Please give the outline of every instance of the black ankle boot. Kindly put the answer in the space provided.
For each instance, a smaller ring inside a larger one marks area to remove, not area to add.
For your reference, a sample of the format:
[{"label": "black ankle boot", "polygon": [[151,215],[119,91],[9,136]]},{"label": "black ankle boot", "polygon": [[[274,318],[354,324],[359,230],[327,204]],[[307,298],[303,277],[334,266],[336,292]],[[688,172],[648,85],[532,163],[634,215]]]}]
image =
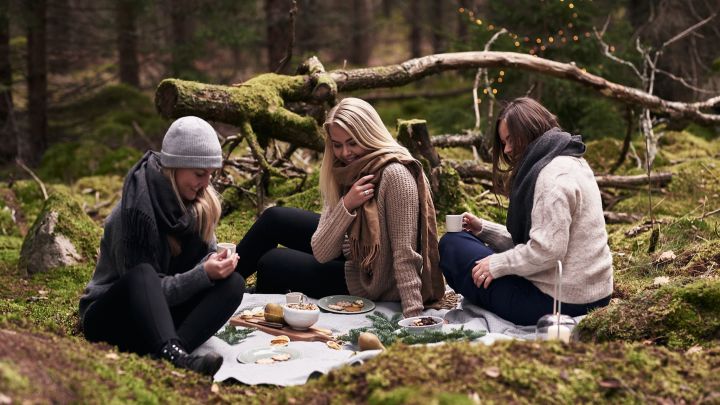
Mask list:
[{"label": "black ankle boot", "polygon": [[219,370],[223,362],[223,357],[213,352],[203,355],[191,355],[187,353],[177,341],[168,341],[163,347],[160,352],[160,357],[169,361],[176,366],[194,371],[201,374],[212,376]]}]

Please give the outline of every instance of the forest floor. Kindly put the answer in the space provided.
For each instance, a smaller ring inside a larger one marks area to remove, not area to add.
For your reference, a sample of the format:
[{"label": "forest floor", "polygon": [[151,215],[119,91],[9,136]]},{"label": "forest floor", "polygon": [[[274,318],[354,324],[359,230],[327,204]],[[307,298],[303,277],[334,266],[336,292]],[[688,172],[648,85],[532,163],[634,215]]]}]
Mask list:
[{"label": "forest floor", "polygon": [[[123,159],[96,139],[52,153],[42,172],[52,193],[92,214],[74,238],[86,258],[83,263],[27,277],[19,266],[22,237],[45,207],[39,186],[32,179],[0,183],[0,403],[107,403],[111,402],[172,403],[236,402],[241,403],[490,403],[603,402],[720,403],[720,214],[707,215],[720,206],[720,140],[700,131],[664,132],[654,171],[674,174],[669,186],[653,191],[649,201],[647,189],[609,190],[618,200],[612,210],[638,216],[633,223],[606,225],[614,261],[615,289],[611,305],[590,315],[579,324],[579,340],[567,344],[527,341],[500,342],[488,347],[471,343],[453,343],[429,347],[398,344],[362,366],[341,368],[301,386],[288,388],[222,383],[176,368],[166,362],[117,351],[114,347],[86,342],[78,329],[77,300],[92,273],[102,221],[113,204],[100,203],[118,200],[123,177],[106,162],[131,162],[138,154],[129,149]],[[256,209],[245,199],[226,193],[225,204],[233,209],[223,218],[217,232],[219,240],[239,240],[255,219]],[[272,181],[270,196],[285,205],[318,210],[317,175],[312,175],[296,194],[295,182]],[[501,222],[505,212],[497,205],[499,200],[477,185],[462,184],[463,201],[456,210],[468,208]],[[606,172],[618,155],[621,142],[610,138],[589,142],[587,158],[597,174]],[[90,176],[72,161],[61,159],[69,148],[89,148],[84,156],[98,159]],[[629,158],[618,174],[641,174],[633,159]],[[464,156],[464,150],[442,150],[444,158]],[[648,252],[654,227],[657,231],[654,251]],[[161,125],[151,119],[140,122],[148,128]],[[112,136],[114,129],[109,123],[103,136]],[[654,226],[650,224],[649,204],[653,205]],[[59,168],[77,169],[77,175]],[[642,152],[642,141],[637,141],[637,151]],[[98,119],[110,119],[98,112]]]}]

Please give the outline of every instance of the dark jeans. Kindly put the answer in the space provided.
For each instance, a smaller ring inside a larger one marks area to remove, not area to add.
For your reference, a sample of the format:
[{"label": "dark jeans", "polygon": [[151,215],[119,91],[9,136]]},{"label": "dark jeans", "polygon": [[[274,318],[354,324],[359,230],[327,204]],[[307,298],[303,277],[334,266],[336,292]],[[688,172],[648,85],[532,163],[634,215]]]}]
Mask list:
[{"label": "dark jeans", "polygon": [[[515,324],[522,325],[534,325],[544,315],[553,313],[553,297],[539,290],[532,282],[520,276],[510,275],[494,279],[488,288],[476,287],[473,281],[471,272],[476,261],[495,253],[472,234],[466,232],[446,233],[441,239],[439,244],[440,258],[440,266],[449,285],[473,304],[480,306]],[[562,304],[562,313],[572,316],[584,315],[591,309],[607,305],[610,300],[609,296],[598,301],[586,304]]]},{"label": "dark jeans", "polygon": [[[298,291],[314,298],[319,298],[327,295],[348,293],[344,273],[345,260],[342,255],[336,259],[326,263],[319,263],[312,255],[311,238],[319,223],[320,215],[312,212],[290,207],[272,207],[265,210],[236,247],[240,259],[236,270],[246,278],[257,271],[257,280],[256,293],[286,293],[290,291]],[[281,244],[286,248],[277,248]]]},{"label": "dark jeans", "polygon": [[241,303],[245,288],[244,280],[239,274],[233,273],[226,279],[214,281],[214,285],[178,305],[170,307],[164,297],[160,282],[160,278],[152,266],[144,263],[132,269],[115,282],[107,292],[89,306],[84,318],[83,327],[85,337],[90,341],[103,341],[118,346],[120,350],[134,352],[140,354],[157,353],[167,341],[177,338],[188,352],[192,351],[213,335],[229,318]]}]

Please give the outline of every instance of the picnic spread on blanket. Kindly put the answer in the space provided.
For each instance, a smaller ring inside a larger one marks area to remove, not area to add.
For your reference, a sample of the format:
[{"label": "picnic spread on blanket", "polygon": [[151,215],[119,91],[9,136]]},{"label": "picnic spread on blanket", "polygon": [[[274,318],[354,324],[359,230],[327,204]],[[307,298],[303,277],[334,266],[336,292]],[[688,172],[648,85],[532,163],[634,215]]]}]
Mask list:
[{"label": "picnic spread on blanket", "polygon": [[[500,339],[536,339],[536,326],[517,326],[482,308],[462,302],[461,295],[453,301],[453,308],[426,309],[421,316],[402,320],[400,303],[394,302],[373,302],[364,298],[348,296],[331,296],[316,300],[302,296],[300,303],[293,297],[280,294],[246,294],[239,308],[224,328],[195,350],[194,354],[204,354],[213,351],[223,356],[225,362],[214,377],[215,382],[233,379],[246,384],[268,384],[285,386],[305,384],[310,378],[324,374],[335,368],[345,365],[359,364],[380,354],[384,348],[381,339],[393,341],[400,338],[406,344],[442,341],[449,337],[462,338],[489,345]],[[290,327],[280,315],[287,312],[276,312],[288,308],[309,312],[310,323],[296,328]],[[270,312],[269,320],[265,317],[266,306]],[[582,317],[570,318],[573,324]]]}]

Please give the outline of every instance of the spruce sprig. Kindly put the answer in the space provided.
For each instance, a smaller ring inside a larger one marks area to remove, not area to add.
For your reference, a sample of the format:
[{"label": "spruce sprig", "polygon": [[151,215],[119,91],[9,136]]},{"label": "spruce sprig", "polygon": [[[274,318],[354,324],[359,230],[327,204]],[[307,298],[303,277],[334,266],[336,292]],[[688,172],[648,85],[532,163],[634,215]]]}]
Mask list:
[{"label": "spruce sprig", "polygon": [[406,344],[423,344],[455,340],[466,340],[470,341],[486,335],[485,331],[464,330],[464,327],[447,332],[439,331],[428,331],[418,334],[412,334],[407,330],[400,327],[398,323],[402,318],[402,313],[396,313],[390,318],[383,313],[377,311],[366,316],[372,321],[372,326],[352,329],[345,335],[339,337],[340,340],[357,344],[359,335],[363,332],[369,332],[375,334],[385,346],[389,346],[399,341]]},{"label": "spruce sprig", "polygon": [[221,339],[230,345],[234,345],[240,342],[246,338],[250,334],[256,330],[256,328],[238,328],[232,325],[227,324],[224,329],[216,333],[215,336]]}]

